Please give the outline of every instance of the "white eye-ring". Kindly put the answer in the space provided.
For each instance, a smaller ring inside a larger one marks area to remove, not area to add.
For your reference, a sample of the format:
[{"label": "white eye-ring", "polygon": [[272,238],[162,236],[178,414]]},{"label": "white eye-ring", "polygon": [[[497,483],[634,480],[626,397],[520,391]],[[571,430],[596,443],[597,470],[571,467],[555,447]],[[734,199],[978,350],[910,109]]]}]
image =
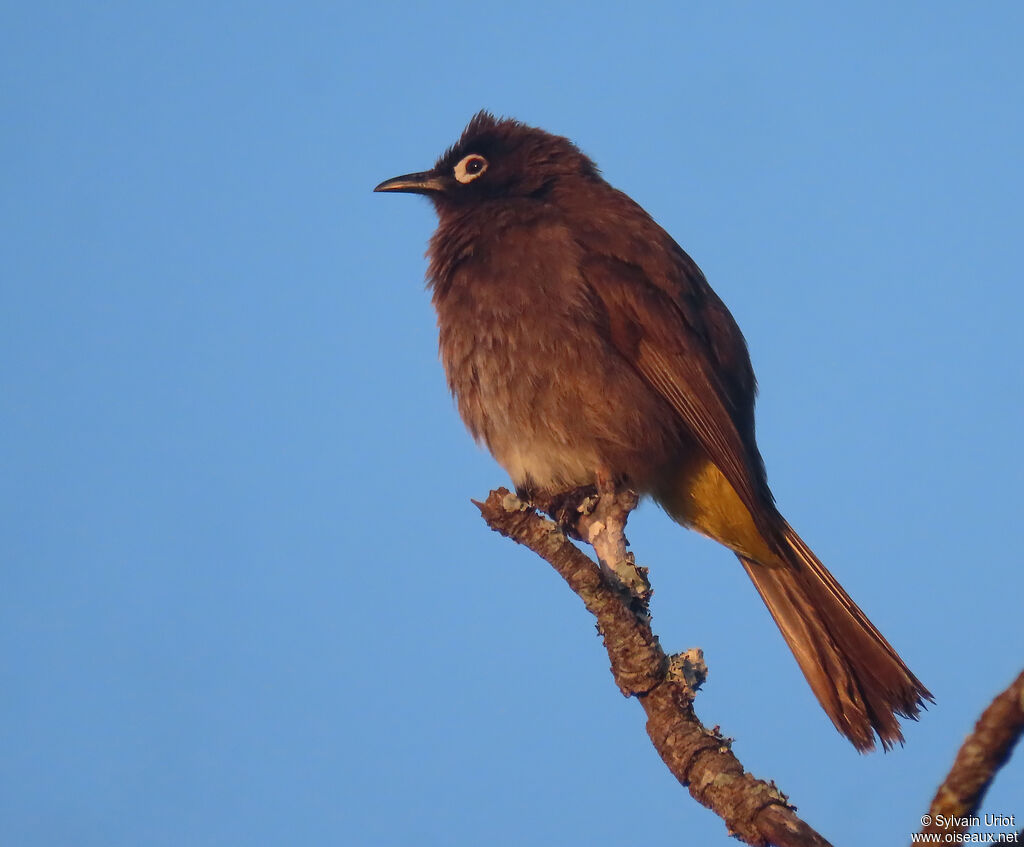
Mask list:
[{"label": "white eye-ring", "polygon": [[454,175],[457,181],[463,184],[467,184],[478,178],[487,170],[488,164],[487,160],[482,156],[478,154],[470,154],[463,158],[454,168]]}]

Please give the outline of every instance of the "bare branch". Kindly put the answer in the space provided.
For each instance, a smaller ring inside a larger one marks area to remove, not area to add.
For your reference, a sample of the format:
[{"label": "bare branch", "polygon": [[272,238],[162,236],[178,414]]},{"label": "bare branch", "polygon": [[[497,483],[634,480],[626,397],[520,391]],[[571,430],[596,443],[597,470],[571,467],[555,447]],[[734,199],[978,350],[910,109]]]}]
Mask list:
[{"label": "bare branch", "polygon": [[[829,847],[829,843],[795,814],[795,808],[773,783],[764,782],[747,773],[730,748],[730,741],[703,726],[692,709],[695,693],[706,672],[698,649],[669,660],[652,631],[646,601],[649,591],[635,592],[632,577],[622,580],[623,568],[605,560],[605,572],[571,543],[562,529],[503,488],[491,492],[485,503],[476,503],[490,528],[526,546],[550,563],[597,618],[617,686],[625,696],[636,696],[646,712],[648,734],[669,769],[696,800],[722,817],[730,833],[750,845],[785,847]],[[625,503],[620,526],[614,527],[622,538],[603,540],[602,558],[627,559],[629,566],[643,575],[645,570],[634,565],[621,532],[630,508],[635,507],[635,494],[630,505],[629,493],[604,494],[599,499],[620,498],[619,504],[593,510],[569,523],[572,534],[589,538],[587,515],[597,515],[603,531],[609,531],[608,515],[616,515]],[[565,511],[551,510],[563,519]]]},{"label": "bare branch", "polygon": [[921,832],[927,834],[964,832],[968,827],[997,771],[1009,758],[1024,729],[1024,671],[1011,685],[994,699],[978,720],[973,731],[961,746],[951,770],[932,801],[929,811],[930,823]]}]

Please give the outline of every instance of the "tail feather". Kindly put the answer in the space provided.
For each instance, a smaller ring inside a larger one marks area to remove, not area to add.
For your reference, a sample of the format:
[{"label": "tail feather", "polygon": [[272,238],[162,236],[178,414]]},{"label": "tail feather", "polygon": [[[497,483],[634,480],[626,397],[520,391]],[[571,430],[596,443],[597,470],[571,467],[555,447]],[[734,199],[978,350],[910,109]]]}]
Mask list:
[{"label": "tail feather", "polygon": [[862,752],[874,749],[876,732],[885,750],[904,740],[896,715],[915,719],[926,701],[934,698],[793,529],[786,524],[784,532],[786,565],[764,565],[742,555],[738,556],[794,655],[817,698],[837,729]]}]

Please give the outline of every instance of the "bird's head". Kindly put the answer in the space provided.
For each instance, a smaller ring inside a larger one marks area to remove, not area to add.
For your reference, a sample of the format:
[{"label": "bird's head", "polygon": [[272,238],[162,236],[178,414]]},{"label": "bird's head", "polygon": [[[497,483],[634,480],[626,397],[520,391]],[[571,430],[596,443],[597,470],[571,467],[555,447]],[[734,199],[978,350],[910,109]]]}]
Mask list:
[{"label": "bird's head", "polygon": [[441,156],[431,170],[394,177],[379,184],[374,191],[416,193],[430,197],[439,211],[474,205],[485,201],[504,198],[542,197],[560,180],[576,177],[598,177],[597,167],[571,141],[510,119],[497,119],[485,110],[472,118],[459,140]]}]

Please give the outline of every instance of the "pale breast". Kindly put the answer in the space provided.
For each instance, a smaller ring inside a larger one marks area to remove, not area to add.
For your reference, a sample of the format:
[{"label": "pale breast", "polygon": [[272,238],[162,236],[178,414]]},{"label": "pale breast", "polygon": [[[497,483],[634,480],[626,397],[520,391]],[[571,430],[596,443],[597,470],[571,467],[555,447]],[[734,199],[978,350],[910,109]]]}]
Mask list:
[{"label": "pale breast", "polygon": [[602,328],[606,323],[578,270],[578,250],[563,228],[535,226],[505,233],[497,244],[484,241],[451,272],[444,287],[435,287],[441,356],[460,414],[473,436],[484,443],[518,486],[555,490],[592,483],[598,470],[615,475],[650,476],[673,449],[672,417],[661,400],[612,349]]}]

